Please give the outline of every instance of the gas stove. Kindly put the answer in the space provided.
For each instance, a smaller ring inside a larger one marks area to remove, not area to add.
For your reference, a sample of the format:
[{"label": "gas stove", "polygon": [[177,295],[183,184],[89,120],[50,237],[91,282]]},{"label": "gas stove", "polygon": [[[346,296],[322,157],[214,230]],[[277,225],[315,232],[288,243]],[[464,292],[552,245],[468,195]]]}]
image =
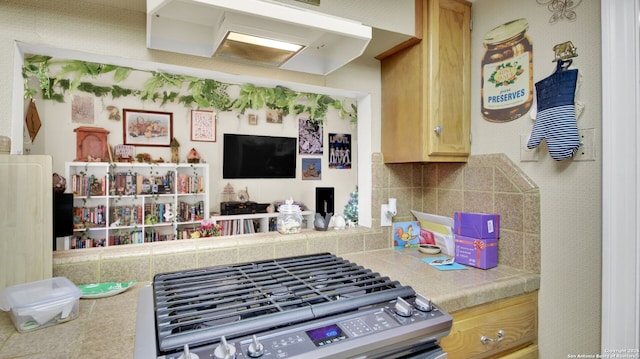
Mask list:
[{"label": "gas stove", "polygon": [[450,315],[436,306],[425,296],[415,293],[413,289],[332,254],[325,253],[166,273],[156,275],[151,284],[141,287],[139,292],[135,347],[135,358],[193,359],[198,358],[262,358],[269,359],[288,358],[446,358],[438,346],[439,340],[451,331],[452,319]]}]

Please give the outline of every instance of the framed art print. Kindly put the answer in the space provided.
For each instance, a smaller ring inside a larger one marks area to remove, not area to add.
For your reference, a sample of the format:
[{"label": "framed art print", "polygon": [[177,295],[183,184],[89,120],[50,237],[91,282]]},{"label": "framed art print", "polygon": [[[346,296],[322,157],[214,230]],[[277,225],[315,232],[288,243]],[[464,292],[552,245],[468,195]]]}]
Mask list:
[{"label": "framed art print", "polygon": [[149,111],[129,109],[123,109],[123,122],[124,144],[138,146],[160,146],[169,147],[173,136],[173,114],[168,112]]},{"label": "framed art print", "polygon": [[266,116],[266,123],[282,124],[283,118],[283,113],[281,109],[267,109]]},{"label": "framed art print", "polygon": [[307,118],[301,118],[297,121],[299,122],[298,134],[299,154],[306,154],[319,155],[323,154],[323,127],[311,121]]},{"label": "framed art print", "polygon": [[256,114],[248,114],[247,118],[248,120],[248,124],[254,126],[258,124],[258,119]]},{"label": "framed art print", "polygon": [[329,133],[329,169],[351,169],[351,134],[339,134]]},{"label": "framed art print", "polygon": [[302,158],[302,180],[322,180],[321,173],[322,175],[321,167],[322,169],[321,162],[321,158]]},{"label": "framed art print", "polygon": [[74,95],[72,99],[71,108],[72,119],[72,123],[85,124],[95,124],[94,103],[94,96],[84,96]]},{"label": "framed art print", "polygon": [[216,126],[215,115],[213,111],[209,110],[191,110],[191,141],[210,142],[216,142]]}]

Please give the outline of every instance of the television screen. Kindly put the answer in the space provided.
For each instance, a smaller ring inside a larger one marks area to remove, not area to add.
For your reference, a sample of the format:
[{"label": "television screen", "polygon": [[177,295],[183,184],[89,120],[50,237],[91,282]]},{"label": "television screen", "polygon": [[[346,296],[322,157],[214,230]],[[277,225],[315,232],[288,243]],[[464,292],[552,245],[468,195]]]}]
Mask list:
[{"label": "television screen", "polygon": [[296,160],[297,138],[233,134],[224,134],[223,153],[223,179],[271,178],[296,178]]}]

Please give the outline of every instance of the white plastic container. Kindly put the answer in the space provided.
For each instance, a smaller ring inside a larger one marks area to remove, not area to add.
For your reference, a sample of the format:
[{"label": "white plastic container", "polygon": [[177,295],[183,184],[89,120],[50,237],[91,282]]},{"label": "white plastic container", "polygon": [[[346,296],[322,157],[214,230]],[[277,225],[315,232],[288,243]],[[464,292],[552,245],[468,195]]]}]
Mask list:
[{"label": "white plastic container", "polygon": [[10,312],[11,319],[19,332],[27,332],[47,327],[77,318],[79,313],[79,299],[82,293],[80,289],[65,277],[55,277],[48,279],[16,285],[5,288],[3,295],[0,299],[0,309]]}]

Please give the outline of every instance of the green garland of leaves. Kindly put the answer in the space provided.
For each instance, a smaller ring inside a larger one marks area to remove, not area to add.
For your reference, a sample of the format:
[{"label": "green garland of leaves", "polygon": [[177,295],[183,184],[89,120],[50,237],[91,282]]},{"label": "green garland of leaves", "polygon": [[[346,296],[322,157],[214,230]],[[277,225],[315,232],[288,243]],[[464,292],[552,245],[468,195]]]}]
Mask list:
[{"label": "green garland of leaves", "polygon": [[[24,82],[24,99],[32,98],[37,95],[39,89],[29,88],[29,79],[36,77],[44,99],[64,102],[64,94],[79,91],[89,93],[97,97],[112,96],[114,99],[127,96],[136,96],[142,101],[160,102],[162,106],[176,101],[186,107],[212,108],[222,111],[238,110],[241,115],[248,109],[259,110],[265,107],[282,111],[283,115],[308,113],[310,121],[323,125],[329,106],[337,110],[341,119],[347,118],[353,123],[357,123],[357,107],[352,102],[348,107],[344,100],[335,99],[327,95],[297,92],[282,86],[270,87],[259,87],[249,83],[240,85],[240,96],[233,101],[228,93],[229,84],[210,79],[203,79],[192,76],[179,75],[160,72],[139,70],[127,67],[73,60],[54,60],[49,56],[35,55],[26,58],[22,71]],[[116,85],[127,79],[133,71],[149,72],[152,76],[144,85],[143,90],[126,88]],[[99,86],[85,80],[89,78],[94,78],[113,72],[114,86]],[[50,73],[53,65],[62,67],[56,76]],[[179,93],[186,86],[188,94]]]}]

